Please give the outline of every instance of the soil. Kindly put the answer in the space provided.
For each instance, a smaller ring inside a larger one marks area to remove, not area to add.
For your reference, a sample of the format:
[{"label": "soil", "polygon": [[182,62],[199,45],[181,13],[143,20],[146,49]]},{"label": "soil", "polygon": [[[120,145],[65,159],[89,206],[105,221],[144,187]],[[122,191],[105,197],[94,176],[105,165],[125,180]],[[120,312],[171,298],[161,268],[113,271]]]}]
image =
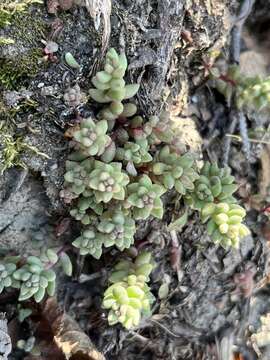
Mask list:
[{"label": "soil", "polygon": [[[157,266],[152,274],[151,289],[157,298],[151,318],[144,321],[138,329],[128,332],[120,326],[109,327],[100,304],[108,273],[121,253],[109,249],[98,262],[89,256],[83,259],[74,251],[69,252],[74,265],[74,274],[71,279],[59,273],[57,296],[59,308],[75,320],[97,349],[108,359],[234,360],[257,359],[259,351],[253,344],[251,335],[259,331],[261,325],[260,316],[268,313],[270,308],[269,285],[269,220],[261,209],[267,205],[267,189],[270,184],[269,164],[270,154],[267,131],[269,127],[269,111],[259,114],[247,113],[248,132],[259,141],[252,142],[249,157],[240,141],[231,141],[228,161],[239,184],[238,198],[248,211],[247,224],[253,233],[241,242],[239,250],[225,250],[213,244],[196,214],[191,214],[187,225],[179,233],[173,233],[167,228],[173,210],[168,196],[164,221],[152,220],[138,224],[136,246],[152,249]],[[69,208],[59,198],[65,168],[65,160],[69,152],[69,141],[65,134],[70,125],[74,125],[81,118],[97,112],[97,105],[92,103],[88,95],[92,76],[102,62],[106,44],[103,16],[99,28],[85,6],[52,0],[47,3],[30,5],[24,13],[15,15],[10,24],[0,28],[0,35],[15,40],[13,44],[0,46],[0,165],[5,167],[4,140],[7,135],[26,144],[16,158],[15,166],[5,169],[0,177],[0,255],[9,253],[23,255],[34,254],[33,241],[47,244],[70,243],[80,230],[69,218]],[[227,55],[231,47],[231,30],[236,22],[239,5],[237,1],[213,0],[154,0],[140,1],[121,0],[112,2],[108,47],[124,50],[129,60],[128,79],[141,85],[136,101],[144,115],[159,114],[164,107],[170,109],[172,117],[182,130],[184,143],[205,159],[222,163],[231,126],[230,107],[223,97],[209,87],[206,65],[208,61],[214,61],[211,54],[222,52]],[[64,356],[49,351],[53,341],[42,328],[42,305],[27,304],[33,311],[33,315],[22,323],[17,320],[17,292],[12,291],[0,294],[0,311],[5,312],[13,347],[8,359],[60,359]],[[245,73],[268,74],[270,69],[269,34],[269,16],[270,2],[257,0],[242,32],[240,66]],[[16,348],[17,339],[27,339],[34,335],[42,355],[30,354]],[[78,84],[81,95],[76,106],[64,100],[64,93]],[[165,278],[169,281],[169,293],[164,300],[158,300],[158,291]],[[80,65],[79,69],[69,67],[63,58],[70,51]],[[51,40],[59,46],[57,52],[46,54],[45,47]],[[270,359],[270,354],[266,347],[260,350],[262,360]],[[59,6],[54,14],[50,13],[55,4]],[[234,134],[239,135],[239,130],[236,126]],[[263,128],[263,135],[255,131]]]}]

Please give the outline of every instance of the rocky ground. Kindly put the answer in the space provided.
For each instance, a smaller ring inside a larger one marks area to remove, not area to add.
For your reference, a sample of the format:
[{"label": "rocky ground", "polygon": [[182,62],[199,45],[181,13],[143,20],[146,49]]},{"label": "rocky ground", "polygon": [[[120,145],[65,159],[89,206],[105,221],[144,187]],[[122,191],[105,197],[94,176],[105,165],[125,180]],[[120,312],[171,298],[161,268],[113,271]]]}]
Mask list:
[{"label": "rocky ground", "polygon": [[[168,199],[164,221],[151,220],[138,226],[136,247],[151,248],[157,265],[152,275],[151,287],[155,296],[165,280],[169,283],[169,295],[155,303],[152,317],[141,324],[141,328],[129,332],[117,326],[109,327],[100,304],[108,272],[119,255],[115,250],[107,251],[99,261],[87,257],[83,259],[74,252],[70,253],[75,268],[72,279],[59,274],[57,304],[28,305],[33,311],[31,317],[20,324],[17,317],[17,293],[12,291],[0,294],[0,310],[5,313],[14,349],[9,359],[64,359],[63,354],[53,344],[52,338],[57,328],[50,329],[48,313],[59,314],[60,309],[69,317],[67,322],[74,338],[79,339],[87,334],[86,346],[98,349],[107,359],[238,360],[258,359],[259,354],[265,360],[270,358],[267,347],[258,349],[251,334],[260,333],[260,317],[269,313],[269,251],[270,227],[268,218],[263,210],[268,204],[268,189],[270,182],[269,112],[247,114],[251,150],[249,156],[236,136],[228,146],[228,135],[239,135],[239,128],[231,128],[230,108],[223,97],[209,86],[207,68],[218,52],[229,53],[231,48],[230,31],[237,23],[238,1],[211,0],[182,0],[113,1],[109,18],[110,1],[96,2],[96,15],[81,2],[78,6],[71,0],[50,0],[28,6],[24,12],[14,13],[8,25],[2,25],[0,15],[0,38],[11,39],[13,43],[5,44],[0,41],[0,164],[2,172],[0,179],[0,255],[9,253],[22,255],[34,253],[33,240],[47,244],[68,243],[73,240],[80,229],[69,219],[68,208],[60,201],[59,192],[63,185],[65,160],[69,152],[67,129],[80,118],[96,112],[96,105],[91,102],[88,95],[91,77],[101,63],[107,46],[126,51],[129,62],[128,78],[142,84],[136,100],[144,115],[159,114],[162,108],[169,107],[172,117],[183,133],[183,141],[205,159],[224,162],[224,153],[228,152],[228,161],[239,184],[238,198],[248,211],[247,223],[253,233],[242,242],[239,250],[225,250],[212,244],[196,214],[191,214],[188,224],[178,233],[169,230],[167,224],[173,210]],[[242,32],[240,66],[246,74],[268,74],[270,69],[269,34],[269,14],[270,2],[257,0]],[[17,340],[34,337],[41,354],[37,355],[16,349]],[[67,51],[73,55],[80,67],[70,67],[64,59]],[[70,359],[101,359],[94,351],[86,357],[79,353]],[[69,97],[72,88],[76,98]],[[98,28],[99,12],[101,23]]]}]

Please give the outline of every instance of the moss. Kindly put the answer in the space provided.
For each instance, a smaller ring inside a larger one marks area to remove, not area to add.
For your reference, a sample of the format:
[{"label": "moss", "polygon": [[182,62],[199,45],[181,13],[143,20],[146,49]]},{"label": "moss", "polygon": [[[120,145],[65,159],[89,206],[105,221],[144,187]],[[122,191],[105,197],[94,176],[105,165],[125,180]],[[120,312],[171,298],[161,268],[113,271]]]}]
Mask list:
[{"label": "moss", "polygon": [[0,46],[9,45],[14,44],[15,41],[12,39],[8,37],[6,37],[0,36]]},{"label": "moss", "polygon": [[24,44],[26,46],[36,47],[40,46],[40,40],[46,38],[48,33],[50,30],[48,23],[43,18],[44,13],[44,9],[39,6],[29,10],[24,13],[16,13],[13,18],[12,22],[12,26],[10,30],[10,35],[14,40]]},{"label": "moss", "polygon": [[17,137],[15,136],[13,127],[6,122],[1,120],[0,125],[0,145],[1,143],[0,152],[0,175],[7,169],[16,166],[26,168],[27,166],[21,159],[21,154],[26,151],[30,151],[35,154],[43,157],[48,158],[48,156],[40,151],[35,147],[29,144],[24,141],[23,137]]},{"label": "moss", "polygon": [[7,90],[15,89],[19,85],[23,85],[28,78],[32,78],[36,76],[40,70],[45,64],[42,61],[42,49],[36,49],[29,50],[25,55],[21,56],[19,60],[12,60],[4,58],[0,59],[0,88],[9,89]]},{"label": "moss", "polygon": [[27,7],[31,4],[38,2],[35,0],[19,0],[15,3],[22,5],[18,9],[12,0],[4,0],[5,4],[0,4],[0,28],[1,26],[1,14],[6,11],[7,5],[7,2],[10,7],[15,6],[16,9],[11,10],[12,16],[10,22],[10,26],[5,29],[5,37],[0,37],[0,45],[3,41],[6,46],[6,39],[12,40],[15,46],[9,41],[11,48],[6,51],[7,54],[12,54],[11,56],[5,55],[0,60],[0,88],[9,89],[14,89],[20,86],[27,85],[27,80],[36,76],[46,65],[42,58],[43,56],[43,51],[40,40],[46,38],[49,30],[49,27],[47,23],[43,18],[43,9],[40,7]]},{"label": "moss", "polygon": [[27,9],[29,5],[36,3],[38,3],[42,4],[42,1],[38,0],[16,0],[18,1],[10,0],[2,0],[0,6],[0,28],[2,28],[8,25],[10,25],[15,15],[19,13],[24,13]]},{"label": "moss", "polygon": [[16,135],[14,120],[15,117],[19,115],[25,115],[29,112],[33,113],[38,105],[36,101],[32,99],[23,99],[17,106],[10,108],[5,105],[3,101],[0,101],[0,111],[1,115],[0,126],[0,175],[7,169],[16,166],[26,168],[26,164],[21,160],[21,155],[26,151],[30,151],[34,154],[48,158],[47,155],[39,151],[36,147],[29,144],[25,142],[23,136]]},{"label": "moss", "polygon": [[34,116],[35,110],[38,107],[39,103],[31,98],[25,98],[24,100],[20,100],[20,101],[17,105],[10,108],[6,106],[3,102],[0,102],[0,107],[1,119],[6,120],[4,121],[14,123],[14,120],[16,116],[20,115],[21,117],[23,116],[27,116],[28,113],[30,113]]}]

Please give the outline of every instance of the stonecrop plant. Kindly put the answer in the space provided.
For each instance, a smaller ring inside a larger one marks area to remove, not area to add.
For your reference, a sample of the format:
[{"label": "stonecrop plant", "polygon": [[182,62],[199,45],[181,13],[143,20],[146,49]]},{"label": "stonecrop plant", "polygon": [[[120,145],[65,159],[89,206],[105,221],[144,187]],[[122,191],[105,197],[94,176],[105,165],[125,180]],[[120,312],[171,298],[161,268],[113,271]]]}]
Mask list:
[{"label": "stonecrop plant", "polygon": [[108,321],[110,325],[121,323],[125,328],[130,329],[139,326],[142,316],[148,317],[151,313],[151,305],[154,300],[154,298],[147,283],[150,279],[149,276],[154,266],[150,252],[143,252],[138,255],[134,262],[130,260],[122,260],[116,264],[112,273],[109,279],[109,283],[111,284],[105,292],[102,305],[103,308],[109,310]]},{"label": "stonecrop plant", "polygon": [[56,282],[56,275],[54,268],[59,264],[67,275],[71,276],[72,270],[72,264],[68,256],[65,252],[61,251],[58,254],[57,250],[50,248],[48,249],[42,248],[39,257],[35,256],[29,256],[23,259],[18,256],[5,257],[0,262],[0,293],[6,288],[15,288],[20,290],[18,301],[23,301],[33,297],[36,302],[41,302],[47,292],[48,296],[53,296],[55,292]]},{"label": "stonecrop plant", "polygon": [[135,221],[130,216],[126,216],[121,210],[107,210],[99,217],[93,215],[92,218],[91,225],[85,227],[81,234],[72,244],[79,249],[81,255],[85,255],[89,254],[98,259],[99,259],[102,254],[102,247],[108,248],[106,247],[116,246],[121,251],[130,247],[134,243],[135,225]]},{"label": "stonecrop plant", "polygon": [[238,186],[233,182],[235,181],[234,176],[231,175],[231,169],[228,167],[222,168],[220,169],[216,163],[205,162],[200,172],[199,178],[195,181],[194,186],[194,191],[190,192],[186,197],[186,202],[190,205],[195,209],[202,209],[206,203],[219,203],[217,202],[235,203],[236,199],[231,195],[237,190]]},{"label": "stonecrop plant", "polygon": [[212,238],[213,242],[221,245],[225,248],[229,246],[238,247],[240,239],[245,236],[249,235],[249,229],[242,222],[246,214],[246,212],[240,205],[236,204],[232,204],[221,202],[216,204],[212,203],[206,204],[202,209],[201,215],[203,223],[207,222],[207,229],[208,233]]},{"label": "stonecrop plant", "polygon": [[213,86],[216,87],[219,92],[223,94],[229,102],[234,92],[235,94],[236,104],[239,109],[243,109],[244,108],[259,111],[265,108],[270,106],[270,77],[263,78],[259,76],[249,77],[241,73],[238,65],[230,65],[225,71],[216,66],[210,69],[211,77],[213,81]]}]

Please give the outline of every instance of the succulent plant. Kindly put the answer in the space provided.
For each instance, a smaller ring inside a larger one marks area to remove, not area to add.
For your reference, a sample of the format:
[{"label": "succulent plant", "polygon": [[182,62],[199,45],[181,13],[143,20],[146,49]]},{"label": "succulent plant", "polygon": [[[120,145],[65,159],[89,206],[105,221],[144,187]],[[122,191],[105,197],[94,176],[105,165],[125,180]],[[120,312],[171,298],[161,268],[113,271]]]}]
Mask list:
[{"label": "succulent plant", "polygon": [[[172,125],[169,112],[163,111],[158,118],[155,114],[154,116],[150,116],[148,121],[145,121],[142,116],[138,116],[138,115],[131,119],[130,124],[130,135],[137,141],[143,139],[147,140],[147,145],[157,145],[162,143],[167,144],[173,145],[178,143],[179,141],[178,135]],[[183,148],[183,144],[181,141],[181,149]]]},{"label": "succulent plant", "polygon": [[205,162],[200,172],[200,178],[194,182],[195,187],[194,191],[189,193],[185,198],[186,202],[191,205],[196,209],[201,209],[206,203],[221,202],[231,203],[236,202],[236,199],[231,195],[236,191],[238,187],[234,182],[235,178],[231,174],[231,170],[229,167],[223,168],[219,168],[216,163]]},{"label": "succulent plant", "polygon": [[87,100],[85,94],[82,93],[78,84],[77,83],[74,87],[70,88],[67,89],[64,95],[64,100],[66,105],[70,107],[76,107]]},{"label": "succulent plant", "polygon": [[21,283],[20,290],[19,301],[23,301],[28,299],[34,296],[35,302],[40,302],[44,298],[46,291],[50,297],[53,295],[55,290],[55,280],[56,276],[54,271],[51,269],[47,270],[41,260],[37,257],[33,256],[29,256],[27,259],[26,264],[21,267],[13,273],[13,278]]},{"label": "succulent plant", "polygon": [[[36,302],[40,302],[44,297],[46,292],[50,296],[54,295],[55,287],[55,280],[56,276],[54,270],[53,272],[52,267],[59,263],[67,276],[71,276],[72,272],[72,264],[70,258],[62,249],[58,252],[54,249],[43,246],[40,250],[39,257],[35,256],[30,256],[26,258],[18,256],[6,256],[0,263],[0,294],[4,288],[10,287],[20,289],[19,301],[23,301],[33,297]],[[27,317],[23,313],[20,317]]]},{"label": "succulent plant", "polygon": [[111,48],[106,55],[104,70],[99,72],[92,78],[92,82],[96,89],[90,89],[89,93],[92,98],[97,102],[104,103],[114,102],[114,111],[119,114],[123,111],[121,101],[125,99],[129,99],[135,95],[139,88],[139,84],[134,84],[126,85],[123,79],[127,68],[127,61],[126,57],[124,53],[118,55],[115,49]]},{"label": "succulent plant", "polygon": [[125,196],[125,190],[126,186],[129,182],[129,178],[127,174],[122,171],[122,164],[119,162],[113,162],[109,164],[104,163],[96,160],[94,163],[94,170],[89,174],[87,186],[92,189],[97,203],[103,202],[107,203],[113,199],[120,200],[124,200]]},{"label": "succulent plant", "polygon": [[135,115],[137,111],[137,106],[134,104],[129,102],[124,104],[121,103],[123,102],[117,101],[119,102],[113,101],[107,106],[98,113],[98,117],[101,119],[104,119],[108,121],[109,131],[113,128],[116,119],[119,119],[120,122],[126,122],[126,119],[131,117]]},{"label": "succulent plant", "polygon": [[152,157],[150,153],[148,152],[149,148],[148,143],[145,141],[138,141],[136,142],[127,142],[125,143],[123,148],[117,148],[116,153],[116,159],[124,162],[125,163],[131,162],[138,166],[145,163],[152,161]]},{"label": "succulent plant", "polygon": [[238,248],[239,242],[241,238],[247,236],[250,232],[249,230],[242,222],[246,214],[246,212],[240,205],[236,204],[220,203],[216,204],[212,203],[208,203],[202,208],[201,213],[202,222],[205,223],[207,222],[207,230],[213,241],[217,243],[226,248],[230,246]]},{"label": "succulent plant", "polygon": [[95,155],[99,156],[103,154],[107,146],[109,146],[111,142],[111,138],[106,134],[108,129],[108,125],[106,120],[101,120],[96,123],[90,118],[82,120],[80,124],[80,129],[74,132],[73,135],[74,139],[79,143],[80,150],[89,156],[93,156]]},{"label": "succulent plant", "polygon": [[190,191],[194,191],[195,187],[194,182],[200,177],[195,169],[195,158],[191,153],[187,153],[182,156],[176,153],[171,151],[169,146],[166,145],[158,152],[151,169],[153,173],[156,177],[157,181],[164,185],[166,189],[170,189],[175,188],[177,192],[182,195],[186,195]]},{"label": "succulent plant", "polygon": [[82,231],[81,236],[76,239],[73,243],[74,246],[80,249],[80,254],[83,255],[90,254],[95,258],[99,259],[102,253],[102,247],[109,247],[114,245],[121,251],[131,246],[134,242],[135,226],[135,221],[120,210],[109,210],[105,212],[88,227]]},{"label": "succulent plant", "polygon": [[269,94],[270,88],[270,77],[264,78],[264,79],[259,76],[252,77],[248,77],[242,74],[238,65],[232,65],[228,67],[225,73],[217,67],[213,67],[210,72],[213,80],[213,86],[221,93],[230,101],[233,93],[235,93],[236,103],[239,109],[245,108],[249,108],[253,110],[260,110],[270,105],[270,98]]},{"label": "succulent plant", "polygon": [[74,198],[78,197],[81,194],[87,189],[87,181],[90,174],[94,167],[94,161],[91,159],[87,159],[81,162],[75,161],[69,161],[71,160],[66,161],[66,172],[64,175],[65,183],[64,185],[66,190],[73,194],[71,197]]},{"label": "succulent plant", "polygon": [[121,251],[125,249],[130,247],[134,242],[134,238],[133,237],[136,231],[135,226],[135,221],[130,217],[126,214],[119,210],[114,211],[110,210],[102,214],[99,220],[101,220],[97,226],[98,231],[103,234],[102,239],[103,237],[103,242],[105,247],[109,247],[114,245]]},{"label": "succulent plant", "polygon": [[92,191],[90,191],[86,190],[82,195],[90,193],[89,196],[83,196],[78,199],[76,206],[70,211],[70,215],[76,219],[77,221],[81,221],[82,224],[86,225],[90,224],[91,220],[91,217],[87,210],[91,210],[95,212],[96,214],[101,215],[103,212],[103,204],[101,203],[96,204],[95,198],[93,195]]},{"label": "succulent plant", "polygon": [[98,259],[101,257],[102,253],[102,245],[103,245],[101,237],[97,230],[94,226],[89,226],[87,227],[81,231],[81,235],[74,240],[76,241],[73,241],[72,245],[79,249],[80,255],[86,255],[91,254],[94,258]]},{"label": "succulent plant", "polygon": [[[142,116],[137,114],[137,105],[123,101],[134,96],[139,88],[138,84],[126,85],[124,77],[127,66],[126,54],[118,54],[113,48],[107,52],[104,68],[93,77],[92,82],[95,88],[90,90],[90,97],[97,102],[105,104],[97,115],[98,121],[89,118],[82,120],[79,126],[71,131],[75,150],[70,156],[66,164],[65,188],[61,193],[66,202],[73,204],[70,214],[84,225],[80,236],[72,242],[82,255],[91,255],[98,260],[101,256],[103,249],[113,246],[122,251],[134,244],[135,220],[144,220],[151,216],[161,219],[164,211],[161,197],[167,190],[174,189],[184,198],[185,203],[200,211],[201,217],[214,241],[224,247],[231,246],[237,247],[241,237],[247,235],[249,231],[242,221],[245,215],[245,210],[235,203],[233,194],[238,189],[228,168],[221,169],[215,164],[205,163],[199,174],[194,153],[187,152],[179,138],[168,112],[163,112],[159,117],[152,116],[147,120]],[[110,285],[104,294],[103,307],[109,310],[108,319],[110,325],[120,323],[128,329],[138,326],[143,315],[149,315],[153,297],[147,284],[153,265],[150,253],[145,252],[139,255],[135,261],[123,260],[118,263],[109,279]],[[26,264],[14,273],[22,283],[20,298],[37,297],[37,302],[44,296],[46,281],[39,282],[34,287],[33,274],[28,275],[30,266]],[[39,261],[48,264],[55,264],[60,260],[63,266],[70,275],[72,263],[64,252],[60,257],[48,249],[42,253]],[[262,82],[259,89],[249,80],[238,94],[240,107],[241,96],[245,98],[266,95],[268,84]],[[230,83],[231,89],[239,81],[239,90],[243,83],[237,73],[232,71],[233,82]],[[174,226],[182,227],[187,220],[188,210],[185,214],[174,222]],[[160,299],[167,296],[168,284],[163,284],[159,292]],[[44,277],[43,273],[48,266],[39,267],[39,279]],[[227,86],[226,78],[217,76],[218,80],[224,80]],[[27,266],[27,275],[21,274]],[[67,94],[65,100],[70,100]],[[37,293],[33,288],[38,287]],[[19,277],[25,276],[25,280]]]},{"label": "succulent plant", "polygon": [[91,220],[91,219],[88,213],[87,214],[87,210],[83,209],[83,207],[79,208],[80,207],[77,207],[70,210],[70,215],[78,221],[80,221],[83,225],[87,225],[90,224]]},{"label": "succulent plant", "polygon": [[165,111],[163,111],[159,117],[155,116],[150,116],[149,121],[145,123],[144,127],[144,131],[147,135],[147,137],[149,144],[159,144],[163,142],[164,143],[171,144],[173,141],[175,135],[171,125],[170,117],[169,112]]},{"label": "succulent plant", "polygon": [[11,287],[14,283],[14,281],[13,274],[16,269],[16,264],[11,262],[9,262],[1,261],[0,264],[0,295],[4,289],[4,288]]},{"label": "succulent plant", "polygon": [[150,178],[146,175],[142,175],[139,179],[138,182],[132,183],[127,186],[127,197],[123,206],[128,209],[132,209],[132,214],[135,219],[145,219],[151,215],[160,219],[162,218],[163,214],[163,204],[160,196],[165,193],[166,189],[164,187],[157,184],[153,184]]},{"label": "succulent plant", "polygon": [[108,319],[109,324],[113,325],[120,322],[125,328],[130,329],[138,326],[141,320],[142,315],[148,317],[151,313],[151,305],[154,299],[147,284],[149,280],[149,276],[153,268],[153,264],[151,260],[151,253],[143,252],[137,258],[134,263],[127,260],[121,261],[115,266],[114,271],[108,281],[113,284],[105,291],[102,307],[109,310]]},{"label": "succulent plant", "polygon": [[237,104],[240,109],[245,106],[250,108],[254,108],[256,110],[260,110],[270,105],[270,77],[263,79],[258,76],[253,78],[246,78],[244,82],[240,84],[237,88]]}]

